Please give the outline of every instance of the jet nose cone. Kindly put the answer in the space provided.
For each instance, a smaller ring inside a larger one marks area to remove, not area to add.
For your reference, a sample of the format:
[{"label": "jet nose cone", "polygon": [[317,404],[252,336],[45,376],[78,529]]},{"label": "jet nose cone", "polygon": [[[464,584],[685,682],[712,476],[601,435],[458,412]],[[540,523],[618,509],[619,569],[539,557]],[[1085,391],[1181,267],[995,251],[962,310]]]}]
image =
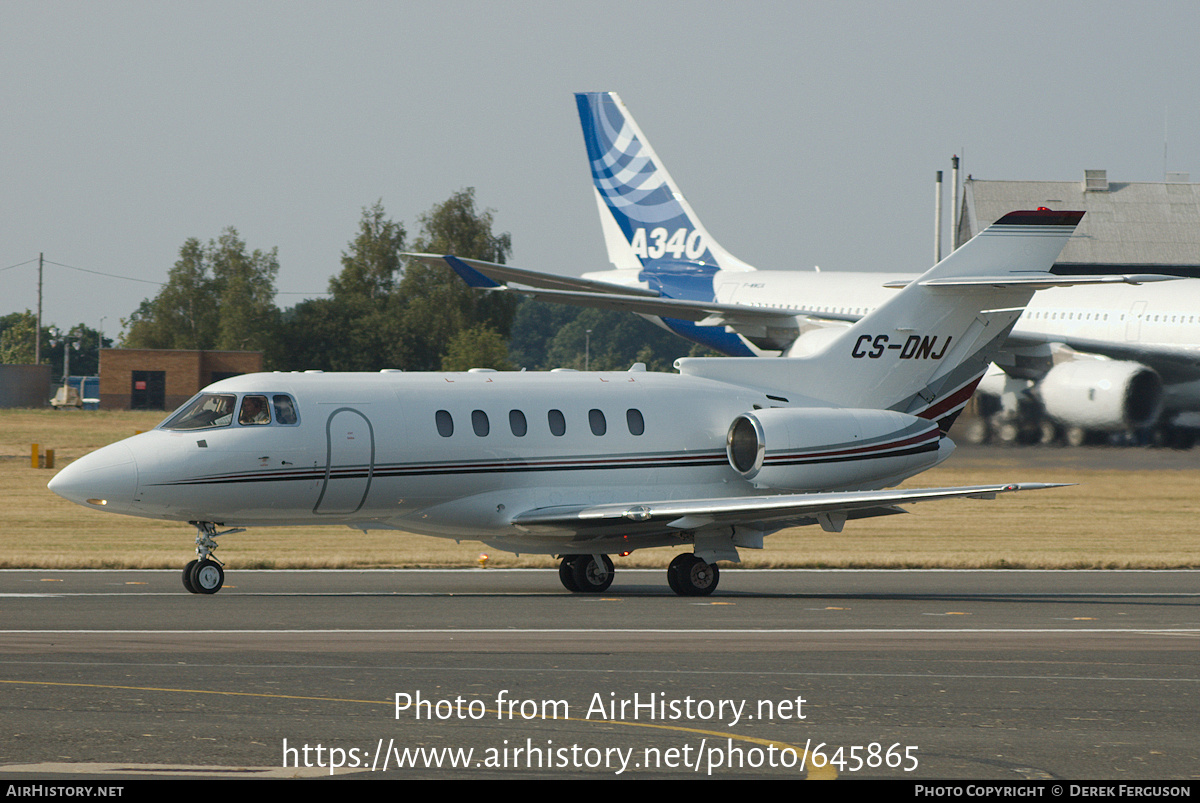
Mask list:
[{"label": "jet nose cone", "polygon": [[132,505],[136,494],[138,481],[137,465],[132,452],[124,443],[116,443],[89,454],[67,466],[54,476],[48,484],[48,489],[68,500],[87,507],[104,510],[127,511]]}]

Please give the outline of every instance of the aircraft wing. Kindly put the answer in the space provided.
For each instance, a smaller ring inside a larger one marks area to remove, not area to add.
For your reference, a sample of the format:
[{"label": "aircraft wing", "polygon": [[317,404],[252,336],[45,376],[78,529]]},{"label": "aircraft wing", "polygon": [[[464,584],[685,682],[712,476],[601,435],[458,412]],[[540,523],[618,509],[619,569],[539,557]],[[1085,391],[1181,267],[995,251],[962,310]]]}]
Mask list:
[{"label": "aircraft wing", "polygon": [[1015,332],[1010,334],[1006,342],[1009,347],[1025,347],[1043,345],[1049,343],[1060,343],[1080,353],[1101,355],[1111,359],[1137,362],[1154,369],[1169,384],[1200,380],[1200,347],[1177,344],[1146,343],[1135,341],[1122,342],[1110,340],[1100,340],[1058,335],[1042,335],[1026,332]]},{"label": "aircraft wing", "polygon": [[512,282],[536,288],[655,298],[661,296],[657,291],[635,286],[626,287],[606,282],[540,272],[479,260],[432,254],[409,253],[404,255],[430,266],[444,267],[449,265],[469,286],[479,289],[500,289]]},{"label": "aircraft wing", "polygon": [[[736,304],[668,298],[653,290],[585,279],[548,274],[477,260],[427,254],[407,254],[428,265],[449,266],[470,286],[479,289],[505,290],[549,302],[606,309],[695,322],[705,326],[753,327],[796,329],[796,316],[808,316],[815,319],[854,321],[858,317],[822,312],[818,314],[802,308],[767,308]],[[509,282],[524,286],[513,288]]]},{"label": "aircraft wing", "polygon": [[1061,487],[1065,484],[1024,483],[924,489],[894,489],[873,491],[831,492],[689,500],[537,508],[515,515],[512,525],[529,532],[596,531],[619,527],[625,530],[642,533],[693,530],[716,526],[744,525],[772,530],[784,527],[820,523],[825,530],[839,531],[844,520],[903,512],[898,505],[949,498],[969,498],[990,499],[1000,493]]},{"label": "aircraft wing", "polygon": [[795,328],[795,317],[807,314],[803,310],[753,307],[743,305],[693,301],[661,297],[655,298],[606,293],[573,291],[510,288],[511,292],[550,302],[614,310],[696,322],[702,325],[723,326],[756,325]]}]

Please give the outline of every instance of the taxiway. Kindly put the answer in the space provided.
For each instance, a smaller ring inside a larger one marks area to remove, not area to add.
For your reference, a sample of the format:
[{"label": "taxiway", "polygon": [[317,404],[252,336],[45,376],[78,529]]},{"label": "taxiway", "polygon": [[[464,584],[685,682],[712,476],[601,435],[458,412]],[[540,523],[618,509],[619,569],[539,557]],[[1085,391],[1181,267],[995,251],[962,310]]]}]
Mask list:
[{"label": "taxiway", "polygon": [[[603,596],[569,595],[549,570],[311,572],[230,571],[227,588],[211,598],[184,593],[176,571],[0,571],[0,704],[7,730],[0,770],[7,777],[61,773],[95,776],[327,775],[330,760],[342,761],[338,776],[383,772],[411,777],[714,776],[1042,779],[1156,779],[1193,777],[1200,766],[1200,573],[1180,571],[727,571],[712,598],[677,598],[666,589],[660,571],[625,571]],[[766,766],[770,753],[808,748],[809,764]],[[818,744],[826,756],[843,747],[841,766],[811,767]],[[910,754],[916,767],[885,766],[892,747]],[[397,694],[430,706],[397,711]],[[614,719],[609,703],[627,705]]]}]

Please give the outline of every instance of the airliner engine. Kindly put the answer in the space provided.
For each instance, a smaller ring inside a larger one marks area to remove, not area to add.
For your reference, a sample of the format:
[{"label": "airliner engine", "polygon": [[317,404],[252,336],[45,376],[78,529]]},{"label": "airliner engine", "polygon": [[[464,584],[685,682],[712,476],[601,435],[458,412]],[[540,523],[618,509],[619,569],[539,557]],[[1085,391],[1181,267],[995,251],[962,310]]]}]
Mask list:
[{"label": "airliner engine", "polygon": [[1152,425],[1158,418],[1163,408],[1163,385],[1158,373],[1144,365],[1132,361],[1078,360],[1059,364],[1052,368],[1037,386],[1037,392],[1047,413],[1061,423],[1090,430],[1113,431],[1132,429]]}]

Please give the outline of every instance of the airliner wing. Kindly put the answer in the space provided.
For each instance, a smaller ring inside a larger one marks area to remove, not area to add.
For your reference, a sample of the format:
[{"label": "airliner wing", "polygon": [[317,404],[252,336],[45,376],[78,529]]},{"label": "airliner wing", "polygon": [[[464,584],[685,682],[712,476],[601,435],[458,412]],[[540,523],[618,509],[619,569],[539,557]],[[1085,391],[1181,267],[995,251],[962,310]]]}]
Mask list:
[{"label": "airliner wing", "polygon": [[661,295],[656,291],[639,287],[615,285],[611,283],[540,272],[472,259],[431,254],[410,253],[405,255],[427,265],[441,267],[450,266],[469,286],[479,289],[498,289],[512,282],[536,288],[655,298]]},{"label": "airliner wing", "polygon": [[[796,328],[795,316],[806,315],[823,320],[857,320],[857,316],[844,316],[833,313],[815,313],[801,308],[783,307],[768,308],[737,304],[669,298],[646,288],[619,285],[575,277],[567,277],[516,268],[477,260],[427,254],[407,254],[427,265],[450,266],[469,286],[479,289],[502,289],[548,302],[606,309],[697,322],[704,326],[763,327]],[[524,286],[511,287],[508,282]]]},{"label": "airliner wing", "polygon": [[661,297],[655,298],[604,293],[516,288],[510,291],[530,297],[550,302],[623,311],[674,319],[698,322],[702,325],[738,326],[739,324],[772,325],[795,327],[795,316],[807,314],[802,310],[752,307],[743,305],[693,301]]},{"label": "airliner wing", "polygon": [[1101,355],[1110,359],[1134,361],[1154,369],[1169,384],[1200,380],[1200,347],[1194,345],[1150,343],[1135,341],[1095,340],[1086,338],[1025,332],[1012,332],[1006,342],[1009,347],[1027,347],[1053,343],[1060,343],[1080,353]]},{"label": "airliner wing", "polygon": [[972,498],[989,499],[1000,493],[1060,487],[1064,484],[1025,483],[924,489],[895,489],[874,491],[834,492],[651,502],[537,508],[515,515],[511,524],[528,532],[602,529],[620,525],[634,532],[695,530],[714,526],[763,525],[768,529],[819,523],[824,529],[838,531],[845,520],[903,512],[897,505],[951,498]]}]

